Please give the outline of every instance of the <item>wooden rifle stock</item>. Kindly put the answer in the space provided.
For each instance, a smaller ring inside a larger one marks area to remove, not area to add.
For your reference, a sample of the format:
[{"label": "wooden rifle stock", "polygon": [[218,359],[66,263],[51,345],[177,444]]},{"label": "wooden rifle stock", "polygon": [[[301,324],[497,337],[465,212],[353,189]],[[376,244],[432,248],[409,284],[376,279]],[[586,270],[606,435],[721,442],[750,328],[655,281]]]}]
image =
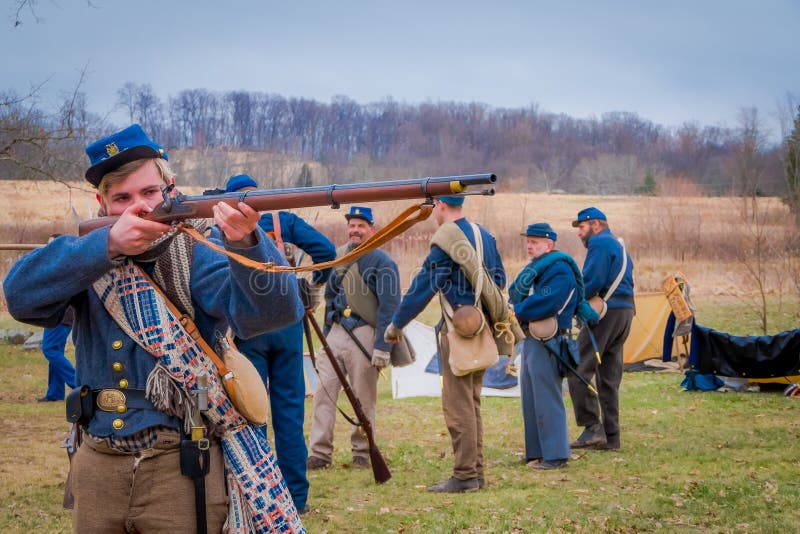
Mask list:
[{"label": "wooden rifle stock", "polygon": [[318,323],[313,315],[313,310],[307,308],[303,319],[309,351],[313,354],[313,349],[309,325],[313,327],[332,366],[343,388],[359,422],[368,440],[370,460],[374,478],[377,483],[383,483],[391,479],[391,473],[375,442],[372,425],[364,412],[361,404],[352,389],[338,364],[332,351]]},{"label": "wooden rifle stock", "polygon": [[[336,209],[342,204],[425,198],[440,196],[465,194],[469,185],[492,185],[498,178],[493,174],[476,174],[366,183],[265,190],[189,196],[178,193],[175,197],[168,196],[172,188],[165,188],[163,202],[143,218],[167,224],[188,219],[213,217],[212,207],[221,201],[235,207],[243,201],[257,211],[269,211],[328,205]],[[118,217],[107,216],[84,221],[79,224],[79,235],[84,235],[96,229],[115,224]],[[494,195],[494,188],[489,188],[476,193],[486,195]]]}]

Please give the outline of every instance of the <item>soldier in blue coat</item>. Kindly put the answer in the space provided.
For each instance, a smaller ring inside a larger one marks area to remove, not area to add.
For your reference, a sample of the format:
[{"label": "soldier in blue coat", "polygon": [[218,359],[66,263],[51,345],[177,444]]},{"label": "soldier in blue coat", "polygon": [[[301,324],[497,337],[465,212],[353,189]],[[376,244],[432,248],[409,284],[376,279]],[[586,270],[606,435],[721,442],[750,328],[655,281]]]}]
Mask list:
[{"label": "soldier in blue coat", "polygon": [[[255,366],[268,388],[276,453],[279,466],[298,510],[305,512],[309,485],[306,473],[306,467],[308,454],[303,431],[305,387],[303,364],[303,329],[302,320],[279,330],[248,339],[236,339],[237,347]],[[315,264],[333,260],[336,255],[335,247],[326,237],[295,214],[280,210],[277,214],[271,213],[263,214],[258,221],[261,229],[275,239],[279,249],[293,262],[293,251],[296,246],[309,255]],[[299,279],[301,293],[307,306],[316,306],[313,296],[318,295],[330,276],[330,268],[313,272],[310,288],[307,280]],[[226,184],[226,192],[248,191],[257,188],[256,182],[247,174],[232,176]],[[277,218],[278,228],[274,227]]]},{"label": "soldier in blue coat", "polygon": [[596,448],[614,450],[620,449],[619,402],[619,390],[623,368],[623,345],[628,336],[634,314],[634,292],[633,263],[622,242],[613,235],[609,228],[606,215],[594,206],[580,211],[572,226],[578,228],[578,234],[587,250],[583,271],[586,298],[605,304],[606,313],[592,330],[602,359],[598,365],[588,328],[583,328],[578,338],[580,353],[579,373],[590,380],[596,372],[598,397],[591,394],[579,380],[573,376],[569,377],[569,387],[578,426],[584,427],[584,432],[570,445],[575,448]]},{"label": "soldier in blue coat", "polygon": [[[156,375],[157,358],[128,335],[107,306],[97,283],[128,264],[151,275],[172,299],[192,315],[203,338],[213,340],[215,331],[229,325],[238,337],[250,337],[297,321],[302,311],[293,275],[270,273],[273,291],[259,290],[250,284],[251,271],[198,242],[176,257],[174,248],[183,235],[172,235],[171,226],[142,218],[162,201],[162,187],[171,184],[174,176],[166,162],[166,152],[148,137],[137,124],[97,141],[86,148],[92,164],[85,177],[98,190],[97,197],[105,214],[120,217],[112,226],[97,229],[81,237],[63,236],[18,260],[3,283],[10,313],[15,319],[43,327],[57,326],[69,306],[74,307],[77,383],[91,391],[87,410],[82,443],[72,459],[69,488],[74,498],[73,525],[74,532],[123,531],[153,532],[158,531],[195,532],[196,520],[195,486],[190,478],[182,475],[179,461],[184,422],[154,405],[152,400],[167,401],[159,393],[145,394],[149,378]],[[214,222],[222,229],[222,238],[217,244],[259,262],[285,261],[258,225],[258,213],[241,202],[236,208],[220,202],[215,208]],[[220,441],[210,437],[210,471],[205,478],[207,531],[220,532],[227,516],[226,487]],[[158,336],[158,329],[149,328],[146,335]]]},{"label": "soldier in blue coat", "polygon": [[[377,383],[381,370],[390,364],[392,347],[384,338],[384,333],[400,300],[400,288],[398,267],[393,259],[382,250],[376,249],[365,254],[355,261],[341,265],[334,269],[325,289],[326,313],[324,334],[338,366],[347,378],[353,391],[372,427],[376,428]],[[342,386],[329,358],[321,349],[316,359],[316,369],[320,381],[314,394],[312,423],[309,435],[310,454],[307,465],[308,469],[322,469],[332,466],[334,447],[334,432],[337,411],[336,404]],[[375,234],[377,230],[371,208],[354,205],[345,216],[349,241],[336,251],[340,257],[350,252]],[[370,467],[369,444],[362,427],[354,426],[350,435],[353,468],[366,468]]]},{"label": "soldier in blue coat", "polygon": [[[568,255],[554,250],[557,234],[548,223],[530,224],[524,234],[527,239],[527,252],[532,261],[511,284],[510,294],[515,313],[526,335],[523,345],[520,385],[525,433],[525,459],[536,469],[554,469],[566,467],[570,454],[566,415],[561,385],[565,370],[558,358],[571,358],[571,351],[577,356],[577,348],[569,333],[579,296],[579,288],[577,267]],[[556,319],[556,330],[541,337],[535,337],[529,328],[530,323],[549,320]]]},{"label": "soldier in blue coat", "polygon": [[[480,410],[480,396],[484,371],[477,371],[458,377],[452,373],[449,362],[449,348],[440,326],[436,329],[439,337],[443,384],[442,401],[444,416],[451,438],[454,455],[453,475],[448,480],[429,486],[427,491],[453,493],[476,491],[484,486],[483,431]],[[394,315],[385,335],[386,341],[397,342],[401,339],[403,328],[426,307],[435,294],[440,293],[453,309],[463,305],[472,305],[476,302],[474,290],[458,263],[439,246],[432,245],[429,253]],[[434,215],[438,224],[453,223],[462,231],[472,246],[476,247],[476,240],[471,224],[462,214],[464,196],[446,196],[435,199]],[[483,245],[483,263],[492,281],[501,289],[506,285],[506,275],[494,238],[483,228],[479,226]]]}]

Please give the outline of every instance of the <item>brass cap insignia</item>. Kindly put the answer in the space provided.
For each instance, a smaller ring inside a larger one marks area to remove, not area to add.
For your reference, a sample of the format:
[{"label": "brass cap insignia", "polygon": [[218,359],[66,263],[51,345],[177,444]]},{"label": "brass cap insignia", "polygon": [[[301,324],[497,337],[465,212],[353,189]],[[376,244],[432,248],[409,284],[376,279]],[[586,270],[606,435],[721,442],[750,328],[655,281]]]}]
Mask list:
[{"label": "brass cap insignia", "polygon": [[115,143],[111,143],[107,145],[106,146],[106,151],[108,156],[111,157],[119,153],[120,152],[118,147]]}]

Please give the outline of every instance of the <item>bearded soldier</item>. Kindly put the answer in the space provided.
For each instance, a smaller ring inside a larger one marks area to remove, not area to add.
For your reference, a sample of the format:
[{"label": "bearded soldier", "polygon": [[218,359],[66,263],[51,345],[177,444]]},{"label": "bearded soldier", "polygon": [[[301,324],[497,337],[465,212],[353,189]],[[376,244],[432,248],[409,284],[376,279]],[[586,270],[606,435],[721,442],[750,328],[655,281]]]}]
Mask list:
[{"label": "bearded soldier", "polygon": [[[635,311],[634,297],[633,263],[625,248],[624,243],[613,235],[608,226],[606,215],[594,206],[580,211],[572,226],[578,228],[578,234],[588,252],[582,270],[584,280],[586,297],[601,317],[597,326],[583,328],[578,338],[580,357],[579,373],[589,380],[595,373],[598,396],[592,395],[576,376],[569,376],[569,388],[574,407],[576,423],[584,428],[583,433],[570,445],[575,448],[595,448],[615,450],[620,448],[619,404],[619,390],[623,368],[623,345],[628,336]],[[599,363],[592,342],[592,333],[596,340]]]}]

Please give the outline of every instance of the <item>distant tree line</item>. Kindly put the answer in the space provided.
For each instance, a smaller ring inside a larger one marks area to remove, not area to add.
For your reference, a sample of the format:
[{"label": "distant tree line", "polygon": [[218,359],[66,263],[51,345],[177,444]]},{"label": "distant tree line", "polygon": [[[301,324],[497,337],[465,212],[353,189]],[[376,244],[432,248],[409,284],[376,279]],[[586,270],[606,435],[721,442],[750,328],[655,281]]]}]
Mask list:
[{"label": "distant tree line", "polygon": [[[321,164],[329,181],[346,182],[376,175],[391,178],[493,171],[499,174],[517,190],[609,194],[653,194],[676,183],[690,183],[706,194],[784,195],[786,191],[784,144],[770,144],[756,108],[742,108],[737,127],[724,128],[688,123],[672,130],[628,112],[608,112],[597,118],[578,119],[541,110],[535,105],[525,108],[493,108],[484,104],[450,102],[407,104],[389,100],[364,105],[340,95],[328,103],[259,92],[238,91],[216,92],[203,89],[186,89],[162,101],[149,84],[127,83],[118,90],[118,104],[131,122],[136,122],[168,148],[229,149],[278,153]],[[72,122],[69,155],[88,140],[117,128],[87,113],[85,98],[74,97],[69,103],[69,117]],[[22,104],[11,95],[0,95],[0,121],[23,120],[44,129],[62,127],[63,117],[47,116],[23,100]],[[0,159],[2,177],[45,177]],[[310,183],[316,176],[298,176],[298,183]]]}]

